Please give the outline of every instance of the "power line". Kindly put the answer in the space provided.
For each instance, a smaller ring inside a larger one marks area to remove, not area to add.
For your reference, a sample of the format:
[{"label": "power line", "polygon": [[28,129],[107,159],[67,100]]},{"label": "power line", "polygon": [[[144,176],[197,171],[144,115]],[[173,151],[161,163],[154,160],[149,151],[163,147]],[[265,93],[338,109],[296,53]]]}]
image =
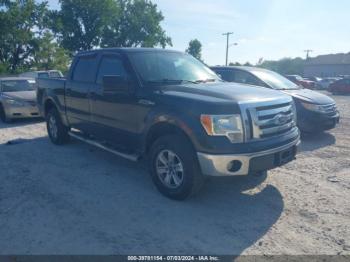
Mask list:
[{"label": "power line", "polygon": [[306,59],[309,59],[310,58],[309,54],[314,51],[310,49],[305,50],[304,51],[306,54]]},{"label": "power line", "polygon": [[233,32],[228,32],[226,33],[221,34],[225,36],[226,36],[227,40],[226,49],[226,67],[228,64],[228,60],[229,44],[229,38],[231,34],[232,36]]}]

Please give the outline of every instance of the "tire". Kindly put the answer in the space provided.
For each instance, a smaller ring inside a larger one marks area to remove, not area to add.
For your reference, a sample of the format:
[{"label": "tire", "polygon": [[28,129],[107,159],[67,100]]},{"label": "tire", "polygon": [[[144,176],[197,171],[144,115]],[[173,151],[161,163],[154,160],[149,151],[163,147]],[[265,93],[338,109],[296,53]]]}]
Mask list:
[{"label": "tire", "polygon": [[149,155],[149,163],[152,179],[159,192],[170,199],[179,200],[183,200],[198,192],[203,183],[204,178],[200,170],[196,153],[187,139],[180,135],[166,135],[155,141],[151,147]]},{"label": "tire", "polygon": [[12,121],[12,119],[8,118],[6,115],[6,114],[5,110],[1,104],[0,105],[0,118],[3,123],[11,123]]},{"label": "tire", "polygon": [[69,128],[65,126],[64,125],[61,120],[60,116],[56,108],[51,108],[53,109],[50,109],[46,117],[46,119],[47,131],[50,139],[53,144],[60,145],[67,143],[69,140],[69,133],[68,135]]}]

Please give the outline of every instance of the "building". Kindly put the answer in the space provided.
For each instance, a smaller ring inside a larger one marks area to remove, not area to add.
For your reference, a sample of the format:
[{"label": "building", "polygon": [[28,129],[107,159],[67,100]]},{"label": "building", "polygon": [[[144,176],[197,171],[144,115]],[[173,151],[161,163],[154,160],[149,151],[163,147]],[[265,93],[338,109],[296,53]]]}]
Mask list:
[{"label": "building", "polygon": [[330,77],[347,75],[348,77],[350,74],[350,53],[344,54],[345,53],[341,53],[337,54],[322,55],[309,59],[305,62],[304,69],[304,75],[307,77],[313,76],[324,77]]}]

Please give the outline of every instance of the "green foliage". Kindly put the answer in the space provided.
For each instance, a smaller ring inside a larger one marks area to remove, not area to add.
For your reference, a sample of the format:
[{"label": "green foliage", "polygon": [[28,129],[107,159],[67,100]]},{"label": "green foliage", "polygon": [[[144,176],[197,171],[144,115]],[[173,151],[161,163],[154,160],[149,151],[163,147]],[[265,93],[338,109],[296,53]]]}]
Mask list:
[{"label": "green foliage", "polygon": [[47,70],[56,69],[66,73],[70,62],[70,58],[67,51],[59,46],[55,40],[52,34],[47,30],[39,40],[39,46],[38,50],[36,50],[34,58],[34,62],[31,69],[42,70]]},{"label": "green foliage", "polygon": [[186,52],[190,54],[194,57],[200,60],[201,60],[202,45],[200,41],[196,39],[189,41],[189,45],[187,49],[186,48]]},{"label": "green foliage", "polygon": [[0,1],[0,60],[2,67],[6,67],[6,71],[14,73],[25,67],[30,63],[33,54],[38,47],[38,41],[37,36],[43,28],[43,19],[47,11],[47,3],[45,2],[38,4],[33,0],[9,0],[5,1]]},{"label": "green foliage", "polygon": [[283,59],[276,61],[264,61],[259,65],[257,66],[264,68],[274,71],[275,71],[281,74],[295,74],[302,75],[303,73],[304,67],[304,63],[305,61],[301,58],[293,58],[295,59],[289,58],[283,58]]},{"label": "green foliage", "polygon": [[116,0],[114,9],[115,13],[112,17],[111,23],[104,27],[104,30],[102,38],[102,47],[153,47],[160,46],[164,48],[168,45],[172,46],[171,38],[167,36],[165,32],[160,25],[164,18],[161,12],[157,10],[157,5],[147,0]]},{"label": "green foliage", "polygon": [[238,62],[232,63],[234,62],[230,62],[229,65],[230,66],[240,66],[242,65]]},{"label": "green foliage", "polygon": [[49,26],[55,34],[64,48],[71,51],[88,50],[100,45],[103,31],[106,26],[110,24],[113,16],[118,15],[116,8],[115,1],[111,0],[60,0],[61,8],[59,11],[55,10],[50,12],[51,22]]},{"label": "green foliage", "polygon": [[147,0],[60,0],[61,10],[57,11],[52,11],[50,15],[52,22],[50,26],[53,31],[58,38],[63,47],[73,52],[81,50],[88,50],[98,46],[107,47],[150,47],[172,45],[171,40],[159,24],[164,18],[161,12],[157,10],[157,5]]},{"label": "green foliage", "polygon": [[47,10],[47,2],[32,0],[0,0],[0,74],[18,73],[25,70],[42,69],[58,69],[66,72],[71,55],[75,52],[81,50],[88,50],[97,47],[154,47],[159,46],[164,47],[172,44],[170,39],[160,25],[164,18],[161,12],[157,9],[157,5],[148,0],[59,0],[61,10]]}]

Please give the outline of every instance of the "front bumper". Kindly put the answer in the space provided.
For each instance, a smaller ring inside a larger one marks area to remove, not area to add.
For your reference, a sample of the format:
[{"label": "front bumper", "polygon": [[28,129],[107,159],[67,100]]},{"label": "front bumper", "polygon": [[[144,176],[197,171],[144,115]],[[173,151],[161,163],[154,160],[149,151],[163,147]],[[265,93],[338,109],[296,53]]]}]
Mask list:
[{"label": "front bumper", "polygon": [[30,104],[28,104],[20,106],[8,104],[5,107],[5,111],[7,118],[11,119],[18,118],[31,118],[40,117],[39,111],[38,107]]},{"label": "front bumper", "polygon": [[340,115],[338,111],[336,114],[330,116],[326,114],[316,113],[305,113],[302,117],[298,118],[298,126],[301,131],[306,132],[316,132],[328,130],[335,128],[336,126],[340,121]]},{"label": "front bumper", "polygon": [[197,154],[201,170],[204,175],[211,176],[225,176],[248,175],[249,173],[269,170],[287,163],[295,159],[297,148],[300,142],[300,138],[299,137],[292,142],[283,146],[263,151],[253,153],[241,154],[235,154],[215,155],[202,153],[198,152]]}]

